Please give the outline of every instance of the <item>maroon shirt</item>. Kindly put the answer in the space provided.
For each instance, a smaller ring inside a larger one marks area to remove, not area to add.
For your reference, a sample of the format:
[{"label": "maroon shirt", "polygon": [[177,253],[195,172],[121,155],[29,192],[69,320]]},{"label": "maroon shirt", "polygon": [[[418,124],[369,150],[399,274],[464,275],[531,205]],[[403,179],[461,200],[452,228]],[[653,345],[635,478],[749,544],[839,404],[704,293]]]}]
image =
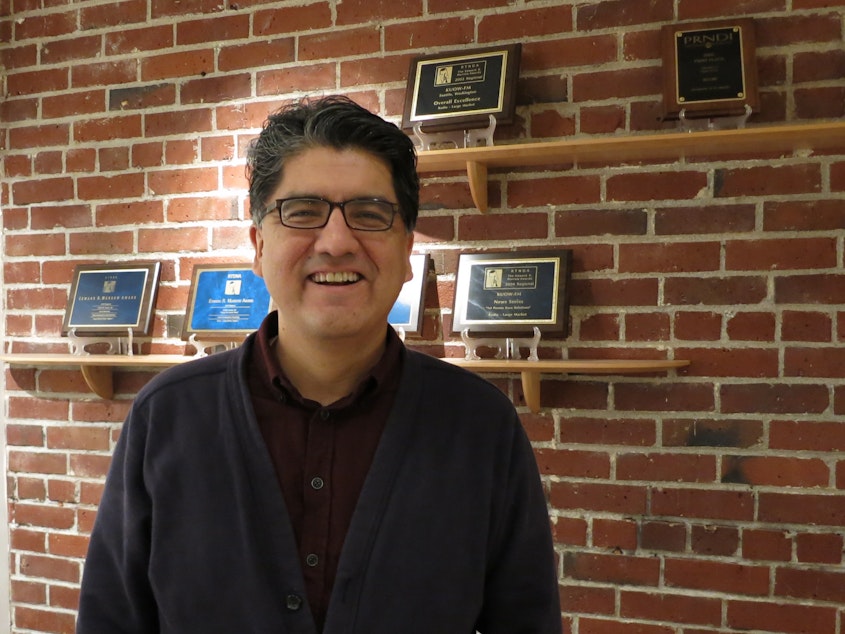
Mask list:
[{"label": "maroon shirt", "polygon": [[252,359],[248,365],[248,383],[259,426],[274,465],[296,539],[309,602],[319,630],[323,627],[343,543],[358,499],[395,397],[401,373],[402,343],[391,328],[387,328],[386,349],[380,360],[353,393],[326,407],[302,397],[284,374],[273,349],[277,334],[277,318],[274,312],[266,318],[259,329]]}]

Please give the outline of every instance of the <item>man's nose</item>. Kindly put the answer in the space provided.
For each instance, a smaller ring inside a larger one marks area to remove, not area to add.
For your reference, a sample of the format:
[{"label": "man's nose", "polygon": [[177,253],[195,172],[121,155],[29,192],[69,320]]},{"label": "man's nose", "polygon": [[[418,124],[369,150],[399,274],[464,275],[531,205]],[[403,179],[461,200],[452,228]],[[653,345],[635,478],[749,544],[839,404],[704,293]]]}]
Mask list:
[{"label": "man's nose", "polygon": [[318,235],[315,242],[315,248],[337,255],[354,249],[358,243],[355,233],[346,223],[344,215],[339,206],[335,205],[330,210],[328,219],[326,225],[318,230]]}]

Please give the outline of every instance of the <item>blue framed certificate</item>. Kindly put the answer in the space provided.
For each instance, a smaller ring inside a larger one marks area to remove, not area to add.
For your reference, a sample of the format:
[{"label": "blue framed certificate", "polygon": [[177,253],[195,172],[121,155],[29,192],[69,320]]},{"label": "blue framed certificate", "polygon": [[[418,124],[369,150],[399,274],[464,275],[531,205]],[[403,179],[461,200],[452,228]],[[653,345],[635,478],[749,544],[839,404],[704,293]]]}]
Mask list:
[{"label": "blue framed certificate", "polygon": [[61,334],[67,336],[71,331],[78,335],[103,336],[126,335],[130,329],[135,335],[148,336],[152,329],[152,316],[157,293],[160,270],[160,262],[127,264],[88,264],[76,266]]},{"label": "blue framed certificate", "polygon": [[397,329],[402,328],[407,336],[417,334],[422,330],[422,317],[424,309],[424,302],[426,282],[428,278],[430,256],[426,254],[411,254],[410,259],[413,275],[412,279],[404,284],[397,299],[388,316],[388,322]]},{"label": "blue framed certificate", "polygon": [[249,264],[208,264],[194,266],[191,287],[182,334],[182,339],[187,340],[194,334],[198,339],[217,340],[238,340],[256,330],[270,310],[271,298],[263,279],[255,274]]},{"label": "blue framed certificate", "polygon": [[508,334],[513,333],[530,332],[537,326],[546,335],[566,336],[568,328],[568,297],[571,262],[571,250],[529,251],[476,254],[460,254],[459,261],[453,315],[453,332],[461,332],[465,330]]}]

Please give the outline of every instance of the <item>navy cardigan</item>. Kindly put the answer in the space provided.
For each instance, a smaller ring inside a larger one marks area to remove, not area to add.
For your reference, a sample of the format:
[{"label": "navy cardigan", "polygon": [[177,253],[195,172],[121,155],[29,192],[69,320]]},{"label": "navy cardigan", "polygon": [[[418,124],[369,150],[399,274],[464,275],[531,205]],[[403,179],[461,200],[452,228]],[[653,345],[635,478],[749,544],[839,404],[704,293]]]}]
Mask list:
[{"label": "navy cardigan", "polygon": [[[145,633],[180,634],[318,634],[308,607],[296,546],[280,488],[250,403],[245,370],[254,335],[242,347],[177,366],[159,374],[138,393],[118,441],[92,535],[83,574],[77,634]],[[496,387],[471,373],[431,357],[406,350],[401,386],[355,510],[343,548],[323,634],[555,634],[562,630],[557,580],[547,509],[534,455],[512,404]]]}]

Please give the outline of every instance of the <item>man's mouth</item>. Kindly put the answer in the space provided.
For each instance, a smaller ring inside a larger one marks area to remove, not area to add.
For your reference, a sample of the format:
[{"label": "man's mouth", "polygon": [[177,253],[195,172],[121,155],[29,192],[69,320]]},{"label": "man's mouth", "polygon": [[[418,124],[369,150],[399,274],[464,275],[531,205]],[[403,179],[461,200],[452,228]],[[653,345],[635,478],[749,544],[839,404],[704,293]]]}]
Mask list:
[{"label": "man's mouth", "polygon": [[359,281],[361,278],[361,274],[354,272],[348,272],[319,272],[311,275],[310,280],[318,284],[333,284],[337,285],[350,284]]}]

